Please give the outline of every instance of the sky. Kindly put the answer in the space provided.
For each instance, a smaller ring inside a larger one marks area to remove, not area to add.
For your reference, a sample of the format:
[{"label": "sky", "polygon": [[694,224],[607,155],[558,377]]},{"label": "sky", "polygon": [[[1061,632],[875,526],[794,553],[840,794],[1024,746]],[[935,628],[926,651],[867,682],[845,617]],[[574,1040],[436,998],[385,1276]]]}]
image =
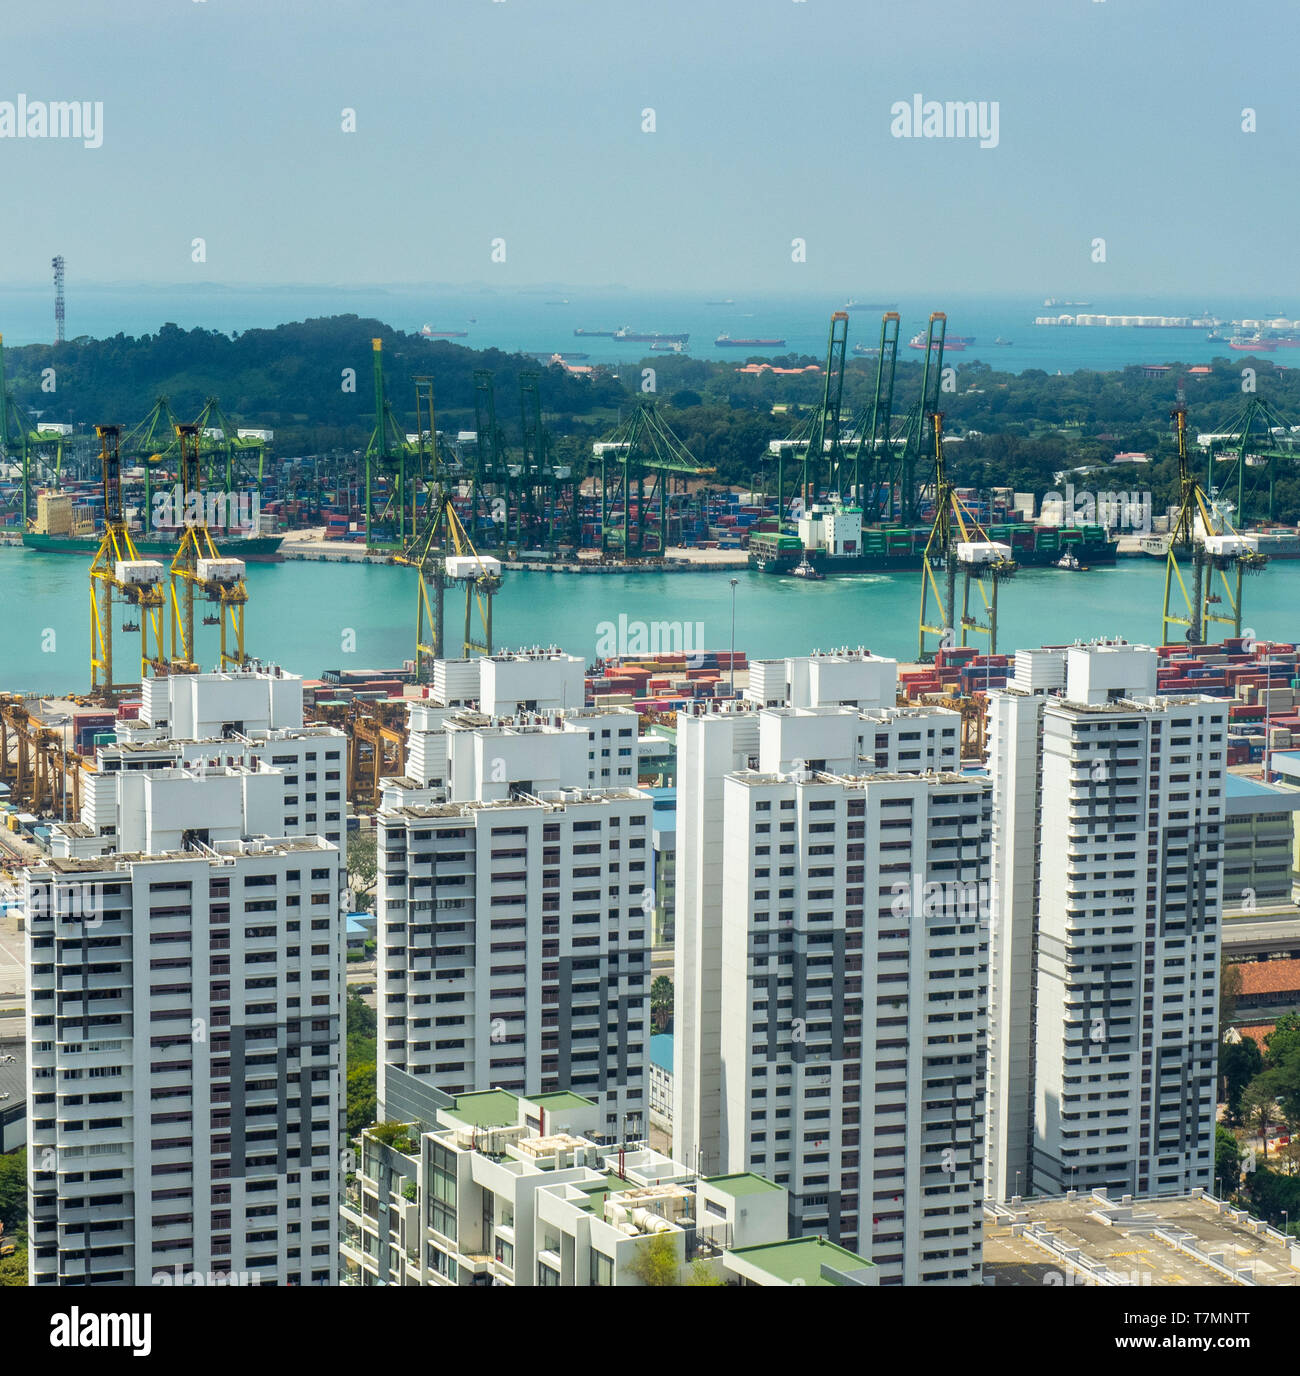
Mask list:
[{"label": "sky", "polygon": [[[1287,63],[1300,46],[1300,5],[1266,0],[722,0],[80,0],[6,10],[0,101],[102,101],[102,143],[1,137],[0,284],[46,283],[54,252],[83,283],[565,284],[671,290],[804,292],[861,282],[868,292],[1054,290],[1064,295],[1290,293],[1294,285],[1300,121]],[[895,103],[922,100],[997,102],[997,139],[898,137]]]}]

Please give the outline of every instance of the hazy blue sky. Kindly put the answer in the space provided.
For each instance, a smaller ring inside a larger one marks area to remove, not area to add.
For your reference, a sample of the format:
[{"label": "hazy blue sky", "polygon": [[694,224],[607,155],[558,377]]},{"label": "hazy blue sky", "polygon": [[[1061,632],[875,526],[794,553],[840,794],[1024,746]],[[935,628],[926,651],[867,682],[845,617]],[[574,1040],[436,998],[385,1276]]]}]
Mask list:
[{"label": "hazy blue sky", "polygon": [[[56,251],[79,281],[554,283],[697,289],[1032,290],[1212,294],[1263,291],[1288,299],[1295,285],[1300,106],[1289,69],[1300,46],[1300,5],[1290,0],[462,0],[67,0],[5,7],[0,99],[103,101],[103,146],[0,137],[2,281],[43,282]],[[999,102],[998,147],[961,139],[893,138],[890,106],[919,92],[927,99]],[[342,108],[357,110],[357,132],[341,133]],[[193,237],[206,239],[207,263],[191,263]],[[1258,132],[1241,132],[1244,106],[1257,110]],[[794,237],[807,239],[807,262],[790,261]],[[1091,262],[1091,241],[1106,238],[1106,264]],[[658,131],[642,133],[643,107],[654,107]],[[506,239],[506,263],[490,261],[495,236]]]}]

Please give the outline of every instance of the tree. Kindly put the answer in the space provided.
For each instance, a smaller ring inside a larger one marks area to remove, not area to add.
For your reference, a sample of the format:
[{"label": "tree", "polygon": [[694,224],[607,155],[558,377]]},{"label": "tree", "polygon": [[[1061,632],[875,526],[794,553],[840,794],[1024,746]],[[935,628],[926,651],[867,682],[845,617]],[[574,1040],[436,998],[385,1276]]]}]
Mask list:
[{"label": "tree", "polygon": [[1259,1046],[1253,1038],[1243,1037],[1239,1043],[1221,1045],[1219,1059],[1219,1071],[1222,1088],[1220,1098],[1226,1105],[1228,1117],[1234,1122],[1240,1122],[1242,1093],[1251,1080],[1263,1070],[1263,1061]]},{"label": "tree", "polygon": [[1272,1072],[1266,1071],[1255,1077],[1247,1086],[1241,1095],[1241,1109],[1243,1121],[1252,1132],[1257,1131],[1263,1142],[1263,1157],[1267,1160],[1267,1130],[1277,1119],[1276,1089]]},{"label": "tree", "polygon": [[721,1287],[725,1285],[724,1281],[702,1258],[698,1258],[689,1265],[684,1285],[691,1286]]},{"label": "tree", "polygon": [[0,1224],[10,1233],[25,1225],[27,1217],[27,1152],[23,1149],[13,1153],[0,1156]]},{"label": "tree", "polygon": [[659,975],[653,979],[650,991],[651,1012],[657,1026],[661,1031],[666,1027],[673,1014],[674,1004],[674,987],[670,978],[665,975]]},{"label": "tree", "polygon": [[347,1136],[354,1137],[374,1121],[376,1106],[377,1015],[357,993],[350,993],[346,1004],[347,1016],[347,1101],[346,1114]]},{"label": "tree", "polygon": [[410,1153],[416,1147],[411,1125],[395,1121],[384,1121],[373,1125],[370,1129],[372,1137],[384,1144],[404,1153]]},{"label": "tree", "polygon": [[655,1233],[639,1244],[634,1253],[628,1269],[633,1276],[647,1286],[672,1286],[678,1284],[679,1264],[674,1236],[666,1233]]},{"label": "tree", "polygon": [[1295,1051],[1300,1050],[1300,1015],[1293,1013],[1279,1015],[1273,1031],[1266,1035],[1264,1039],[1268,1059],[1271,1065],[1275,1065]]},{"label": "tree", "polygon": [[1238,1192],[1240,1183],[1240,1170],[1241,1154],[1239,1144],[1231,1132],[1220,1123],[1216,1126],[1215,1143],[1215,1164],[1214,1169],[1217,1192],[1220,1198],[1227,1199]]},{"label": "tree", "polygon": [[1300,1218],[1300,1177],[1282,1175],[1266,1167],[1260,1167],[1249,1178],[1249,1191],[1252,1210],[1272,1223],[1281,1223],[1284,1212],[1287,1218],[1289,1232],[1291,1222]]},{"label": "tree", "polygon": [[0,1287],[24,1286],[28,1285],[28,1260],[26,1245],[18,1247],[12,1256],[0,1258]]}]

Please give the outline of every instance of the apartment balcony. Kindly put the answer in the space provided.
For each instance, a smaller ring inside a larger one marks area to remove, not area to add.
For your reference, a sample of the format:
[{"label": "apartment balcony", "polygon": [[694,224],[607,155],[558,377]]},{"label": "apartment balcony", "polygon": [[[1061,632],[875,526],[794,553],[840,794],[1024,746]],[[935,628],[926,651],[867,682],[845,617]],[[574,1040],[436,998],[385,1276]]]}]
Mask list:
[{"label": "apartment balcony", "polygon": [[83,974],[75,967],[66,967],[58,982],[58,990],[67,998],[86,990],[94,991],[113,990],[125,996],[131,993],[132,979],[128,961],[122,963],[128,967],[124,971]]},{"label": "apartment balcony", "polygon": [[114,1223],[123,1228],[130,1226],[134,1223],[134,1214],[128,1196],[124,1196],[123,1204],[87,1206],[77,1208],[63,1207],[58,1210],[57,1217],[61,1241],[64,1229],[80,1229],[86,1224]]}]

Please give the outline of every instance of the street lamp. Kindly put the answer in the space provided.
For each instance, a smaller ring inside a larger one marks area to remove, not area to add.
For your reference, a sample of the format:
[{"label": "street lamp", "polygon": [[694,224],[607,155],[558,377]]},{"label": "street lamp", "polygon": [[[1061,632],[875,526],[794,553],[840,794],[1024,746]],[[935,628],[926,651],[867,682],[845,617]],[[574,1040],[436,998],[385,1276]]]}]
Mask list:
[{"label": "street lamp", "polygon": [[731,646],[729,676],[730,684],[730,696],[734,699],[735,693],[735,606],[736,590],[739,580],[733,576],[730,580],[731,594]]}]

